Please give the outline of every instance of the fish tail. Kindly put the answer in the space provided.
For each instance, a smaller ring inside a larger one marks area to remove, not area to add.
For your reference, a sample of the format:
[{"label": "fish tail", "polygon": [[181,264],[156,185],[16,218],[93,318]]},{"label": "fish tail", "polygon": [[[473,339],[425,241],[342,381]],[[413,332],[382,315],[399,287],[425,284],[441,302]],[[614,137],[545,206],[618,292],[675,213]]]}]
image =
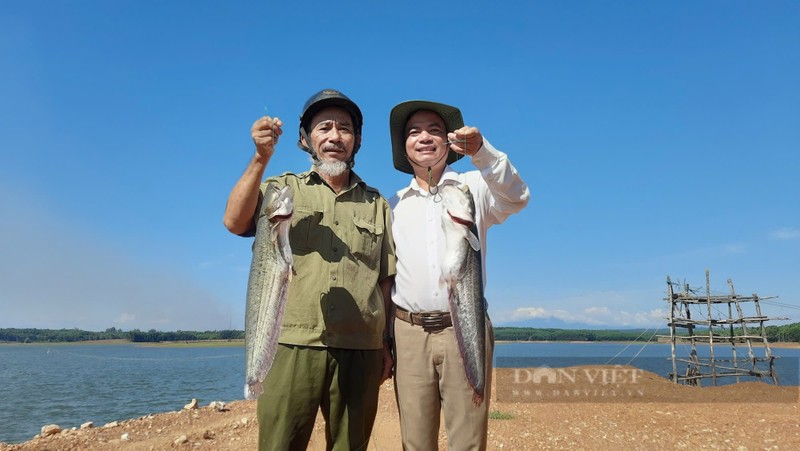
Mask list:
[{"label": "fish tail", "polygon": [[472,401],[475,406],[479,406],[483,403],[484,397],[485,396],[481,393],[476,392],[478,391],[474,391],[473,394]]},{"label": "fish tail", "polygon": [[263,392],[263,386],[259,381],[255,380],[249,380],[247,384],[245,385],[244,390],[244,395],[245,399],[250,400],[254,400],[258,398]]}]

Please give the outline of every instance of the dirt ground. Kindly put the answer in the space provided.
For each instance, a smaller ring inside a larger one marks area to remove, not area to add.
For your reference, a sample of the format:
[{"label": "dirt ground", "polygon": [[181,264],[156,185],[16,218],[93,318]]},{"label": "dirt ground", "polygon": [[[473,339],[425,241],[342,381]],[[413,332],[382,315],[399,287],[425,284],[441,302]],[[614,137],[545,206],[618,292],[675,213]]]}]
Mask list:
[{"label": "dirt ground", "polygon": [[[754,382],[703,388],[672,384],[661,376],[628,367],[576,367],[556,373],[537,373],[531,370],[500,369],[495,371],[489,423],[489,449],[674,449],[800,449],[800,387],[786,387]],[[100,425],[82,430],[66,430],[48,437],[37,437],[25,443],[12,445],[0,444],[0,451],[43,450],[154,450],[177,449],[208,450],[248,450],[257,448],[255,401],[235,401],[227,404],[223,412],[204,405],[195,410],[183,410],[177,405],[175,411],[120,422],[111,428]],[[401,450],[399,423],[391,379],[382,386],[379,410],[370,444],[370,450]],[[324,425],[319,416],[309,450],[325,450]],[[440,433],[440,449],[446,449],[446,437],[442,426]]]}]

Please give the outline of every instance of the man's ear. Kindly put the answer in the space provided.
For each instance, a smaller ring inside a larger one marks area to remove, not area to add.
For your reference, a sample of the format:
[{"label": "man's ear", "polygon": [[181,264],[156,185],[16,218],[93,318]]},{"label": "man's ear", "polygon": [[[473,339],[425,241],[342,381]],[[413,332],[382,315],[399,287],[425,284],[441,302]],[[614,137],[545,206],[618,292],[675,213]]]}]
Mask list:
[{"label": "man's ear", "polygon": [[298,140],[298,142],[297,144],[299,148],[306,150],[310,150],[310,147],[309,147],[307,142],[303,136],[302,137],[302,133]]}]

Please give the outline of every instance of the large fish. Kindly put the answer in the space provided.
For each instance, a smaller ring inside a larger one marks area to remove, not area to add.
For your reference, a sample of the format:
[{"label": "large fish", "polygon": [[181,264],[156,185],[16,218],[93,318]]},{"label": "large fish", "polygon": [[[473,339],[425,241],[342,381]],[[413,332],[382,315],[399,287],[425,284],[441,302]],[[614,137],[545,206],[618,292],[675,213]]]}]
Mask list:
[{"label": "large fish", "polygon": [[472,400],[477,406],[483,402],[486,376],[486,305],[483,291],[481,248],[475,224],[475,208],[472,196],[466,186],[444,185],[440,190],[444,207],[442,215],[442,226],[445,236],[445,252],[442,263],[442,277],[448,286],[450,310],[457,342],[463,361],[467,379],[474,391]]},{"label": "large fish", "polygon": [[258,213],[257,226],[253,249],[253,256],[249,276],[246,305],[245,337],[246,351],[246,382],[244,390],[246,399],[256,399],[263,391],[262,384],[275,358],[289,284],[293,270],[293,259],[289,239],[289,232],[293,208],[292,192],[289,186],[279,188],[275,183],[269,183],[265,191],[261,209]]}]

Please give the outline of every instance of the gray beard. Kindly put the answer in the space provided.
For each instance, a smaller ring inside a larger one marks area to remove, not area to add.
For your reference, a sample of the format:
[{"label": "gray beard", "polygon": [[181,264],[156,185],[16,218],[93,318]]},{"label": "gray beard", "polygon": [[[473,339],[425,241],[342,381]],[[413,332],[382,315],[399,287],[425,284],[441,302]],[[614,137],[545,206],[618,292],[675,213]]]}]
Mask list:
[{"label": "gray beard", "polygon": [[320,159],[315,161],[312,158],[312,161],[317,171],[322,175],[329,177],[337,177],[345,173],[348,169],[348,164],[345,162],[337,160],[335,161],[324,161]]}]

